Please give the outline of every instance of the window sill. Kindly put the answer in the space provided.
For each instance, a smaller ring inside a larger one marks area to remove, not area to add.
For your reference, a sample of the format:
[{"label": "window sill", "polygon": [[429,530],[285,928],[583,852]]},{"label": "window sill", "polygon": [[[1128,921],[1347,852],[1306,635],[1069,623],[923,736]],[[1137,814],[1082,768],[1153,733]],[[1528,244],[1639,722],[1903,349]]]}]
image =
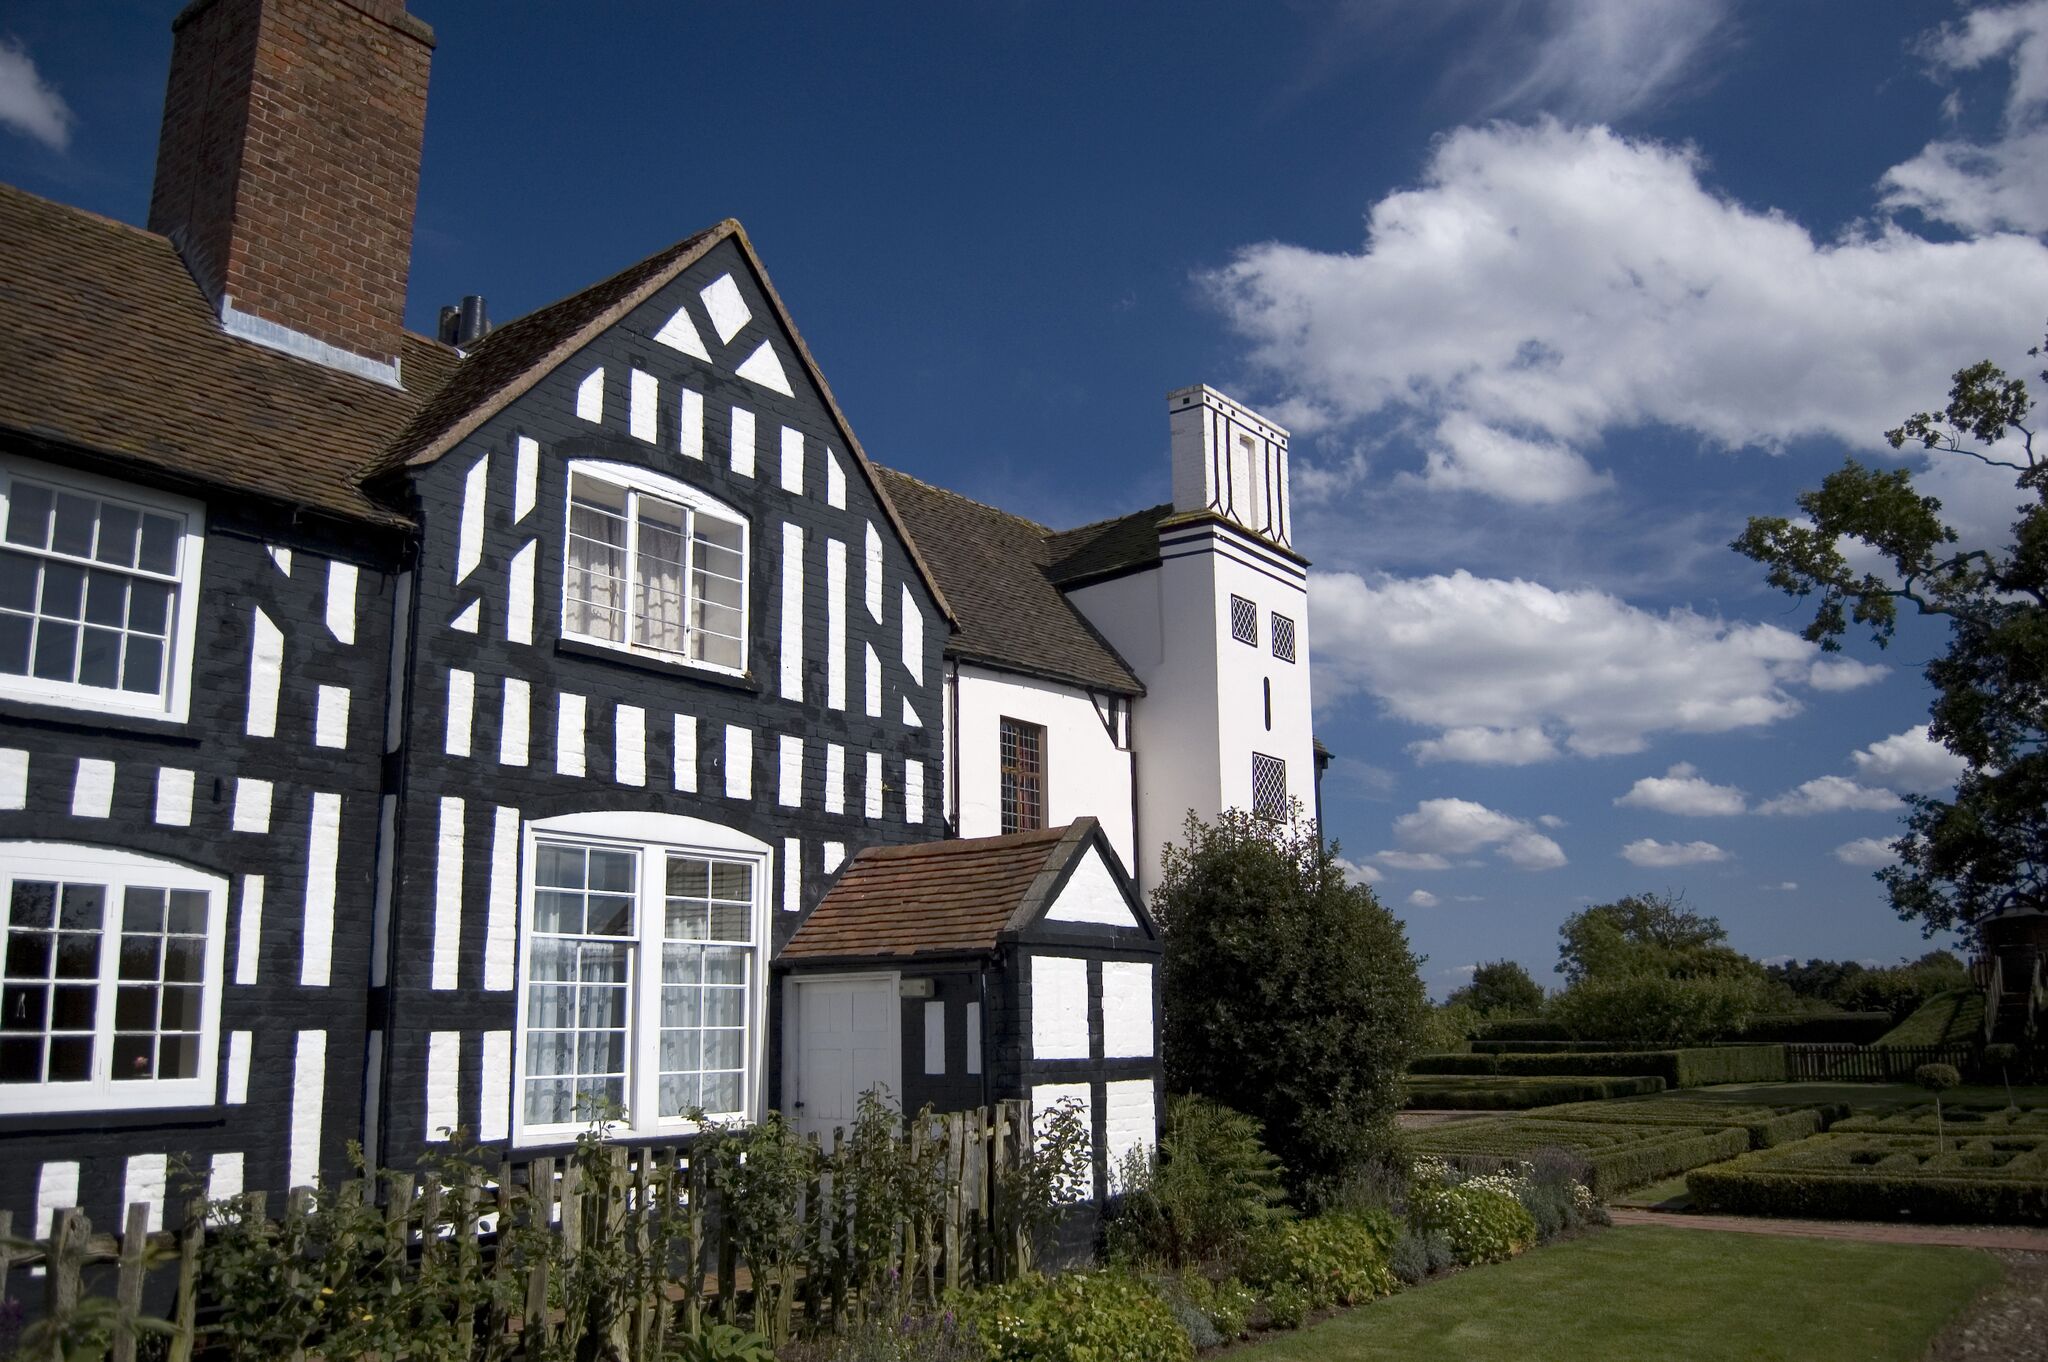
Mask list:
[{"label": "window sill", "polygon": [[153,717],[117,710],[95,710],[55,700],[34,700],[20,695],[0,693],[0,721],[15,722],[41,727],[98,734],[113,732],[161,741],[176,745],[198,747],[202,739],[188,730],[186,722],[169,716]]},{"label": "window sill", "polygon": [[568,638],[558,638],[555,645],[556,655],[576,657],[609,664],[632,670],[753,694],[761,693],[761,686],[751,673],[733,674],[660,659]]}]

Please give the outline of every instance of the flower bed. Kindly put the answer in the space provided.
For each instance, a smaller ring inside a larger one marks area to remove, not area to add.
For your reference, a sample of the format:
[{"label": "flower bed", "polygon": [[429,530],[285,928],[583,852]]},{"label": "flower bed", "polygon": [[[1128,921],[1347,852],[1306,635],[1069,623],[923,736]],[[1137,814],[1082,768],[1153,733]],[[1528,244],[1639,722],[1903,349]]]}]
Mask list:
[{"label": "flower bed", "polygon": [[1756,1215],[1891,1220],[1903,1215],[1930,1221],[2048,1223],[2048,1133],[1952,1136],[1941,1142],[1931,1133],[1885,1133],[1839,1130],[1691,1171],[1686,1182],[1693,1201],[1700,1209]]}]

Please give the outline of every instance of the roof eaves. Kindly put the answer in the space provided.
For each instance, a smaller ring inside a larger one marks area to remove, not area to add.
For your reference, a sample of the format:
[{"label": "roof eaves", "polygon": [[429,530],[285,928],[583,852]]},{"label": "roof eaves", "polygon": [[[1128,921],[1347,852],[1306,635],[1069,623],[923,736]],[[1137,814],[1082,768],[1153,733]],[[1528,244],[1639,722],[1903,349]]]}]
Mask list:
[{"label": "roof eaves", "polygon": [[1032,925],[1050,906],[1055,893],[1066,877],[1071,862],[1093,839],[1099,823],[1093,816],[1084,816],[1071,823],[1050,850],[1038,874],[1022,896],[1005,929],[1009,932],[1021,931]]},{"label": "roof eaves", "polygon": [[[1144,684],[1124,662],[1128,682],[1106,682],[1102,678],[1061,671],[1055,668],[1036,666],[966,648],[956,648],[949,644],[945,653],[958,661],[989,670],[998,671],[1042,681],[1048,681],[1081,689],[1139,698],[1148,693]],[[1119,662],[1123,662],[1120,654],[1105,640],[1100,640],[1104,648]]]}]

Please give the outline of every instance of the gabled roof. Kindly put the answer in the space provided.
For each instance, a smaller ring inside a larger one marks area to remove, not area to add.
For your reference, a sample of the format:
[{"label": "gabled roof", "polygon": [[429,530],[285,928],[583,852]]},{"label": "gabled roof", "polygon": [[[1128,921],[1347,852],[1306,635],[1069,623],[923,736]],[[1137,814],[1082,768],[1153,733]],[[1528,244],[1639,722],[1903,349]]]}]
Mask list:
[{"label": "gabled roof", "polygon": [[777,957],[782,961],[862,959],[987,953],[1007,934],[1026,930],[1044,914],[1074,861],[1099,845],[1107,853],[1097,820],[1089,816],[1064,827],[1009,835],[866,849],[857,854]]},{"label": "gabled roof", "polygon": [[400,360],[404,391],[229,336],[168,238],[0,184],[0,414],[0,426],[168,471],[176,477],[275,498],[358,520],[400,524],[404,518],[365,495],[359,479],[454,367],[455,352],[423,337],[405,335]]},{"label": "gabled roof", "polygon": [[1066,589],[1127,571],[1156,565],[1160,561],[1159,532],[1161,524],[1175,513],[1171,503],[1167,503],[1052,535],[1046,544],[1051,558],[1047,576]]},{"label": "gabled roof", "polygon": [[904,473],[884,467],[880,476],[955,606],[959,626],[946,651],[962,659],[1117,694],[1141,695],[1145,688],[1130,667],[1062,593],[1050,574],[1058,535],[1039,524],[933,486]]},{"label": "gabled roof", "polygon": [[871,488],[938,606],[950,623],[956,619],[947,597],[857,439],[739,222],[728,218],[649,257],[592,286],[494,330],[470,351],[438,398],[422,409],[380,462],[375,473],[433,462],[542,380],[551,370],[660,290],[724,241],[733,241],[751,269],[855,463]]}]

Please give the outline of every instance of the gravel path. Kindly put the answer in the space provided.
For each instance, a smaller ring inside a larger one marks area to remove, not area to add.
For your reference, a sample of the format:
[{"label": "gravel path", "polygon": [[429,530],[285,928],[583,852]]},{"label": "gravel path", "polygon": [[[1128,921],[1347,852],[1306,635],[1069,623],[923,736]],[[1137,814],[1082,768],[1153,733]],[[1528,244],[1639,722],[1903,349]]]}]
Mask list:
[{"label": "gravel path", "polygon": [[1926,1362],[2048,1362],[2048,1254],[1999,1251],[1995,1255],[2007,1264],[2007,1280],[1967,1310],[1937,1337],[1926,1357]]}]

